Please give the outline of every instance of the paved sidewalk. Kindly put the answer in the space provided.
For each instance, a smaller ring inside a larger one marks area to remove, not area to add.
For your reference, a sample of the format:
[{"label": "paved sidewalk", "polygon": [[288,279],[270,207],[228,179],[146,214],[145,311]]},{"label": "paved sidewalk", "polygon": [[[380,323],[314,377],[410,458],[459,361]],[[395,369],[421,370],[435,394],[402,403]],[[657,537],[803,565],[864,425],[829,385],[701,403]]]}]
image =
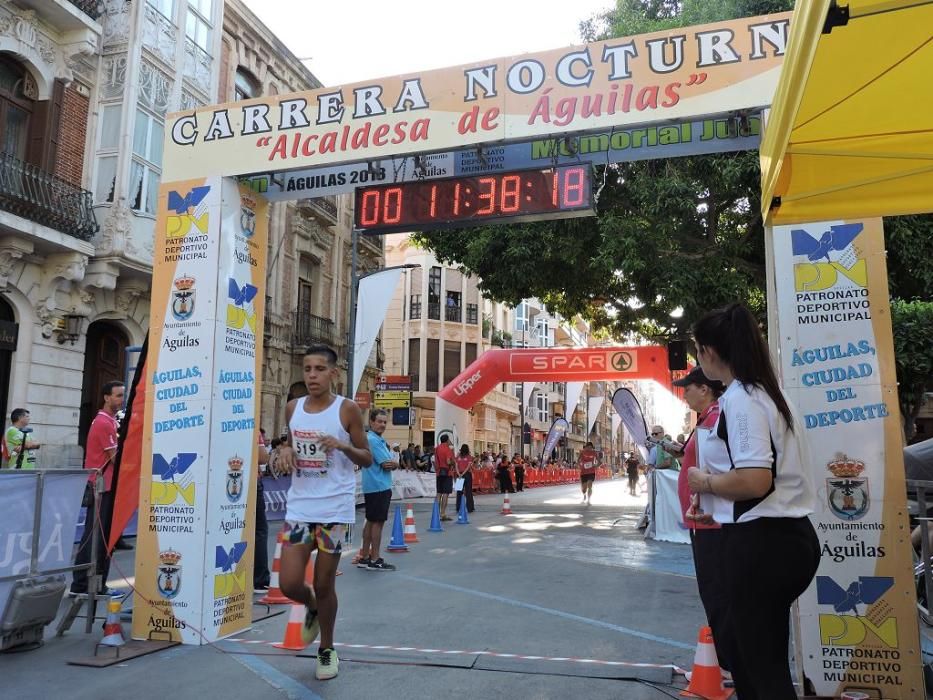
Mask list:
[{"label": "paved sidewalk", "polygon": [[[50,625],[46,645],[39,650],[0,657],[4,694],[17,698],[131,698],[160,700],[208,697],[263,699],[364,698],[432,698],[447,695],[495,698],[664,698],[664,690],[620,678],[637,673],[664,684],[673,678],[665,665],[691,666],[697,629],[703,622],[688,546],[646,541],[634,526],[644,506],[644,495],[632,499],[623,480],[596,483],[592,506],[581,504],[579,486],[535,488],[511,497],[513,516],[500,516],[501,496],[480,496],[469,525],[444,524],[445,533],[428,533],[431,503],[413,501],[420,542],[403,554],[387,555],[399,571],[381,574],[355,568],[346,556],[337,584],[340,603],[337,626],[340,677],[325,684],[313,679],[314,659],[275,650],[269,643],[282,640],[286,614],[265,620],[230,640],[208,647],[179,647],[100,670],[69,666],[66,659],[90,655],[99,631],[85,637],[81,619],[63,639],[55,639]],[[119,552],[116,566],[131,574],[133,552]],[[663,668],[640,668],[625,664],[652,664]],[[303,653],[314,656],[316,645]]]}]

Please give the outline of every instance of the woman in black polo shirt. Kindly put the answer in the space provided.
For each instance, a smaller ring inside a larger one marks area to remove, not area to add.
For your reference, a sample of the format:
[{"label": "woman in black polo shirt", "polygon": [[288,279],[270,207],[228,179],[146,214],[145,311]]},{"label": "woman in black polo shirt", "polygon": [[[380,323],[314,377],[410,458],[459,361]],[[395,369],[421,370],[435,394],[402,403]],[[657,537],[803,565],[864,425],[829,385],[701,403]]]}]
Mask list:
[{"label": "woman in black polo shirt", "polygon": [[721,412],[716,426],[699,447],[705,469],[691,468],[687,474],[691,491],[700,494],[702,508],[722,524],[724,580],[730,604],[726,620],[735,648],[728,651],[737,694],[741,699],[796,700],[788,659],[790,606],[811,583],[821,558],[818,539],[809,518],[815,504],[805,432],[780,388],[765,343],[754,318],[744,306],[735,304],[706,314],[694,327],[698,360],[707,378],[721,380],[728,388],[719,400]]}]

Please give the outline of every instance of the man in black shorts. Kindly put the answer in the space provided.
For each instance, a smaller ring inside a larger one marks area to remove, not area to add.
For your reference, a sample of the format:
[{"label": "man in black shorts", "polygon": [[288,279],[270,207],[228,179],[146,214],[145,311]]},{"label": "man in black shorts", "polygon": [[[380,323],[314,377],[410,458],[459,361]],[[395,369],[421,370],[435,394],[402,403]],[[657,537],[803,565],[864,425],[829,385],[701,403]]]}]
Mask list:
[{"label": "man in black shorts", "polygon": [[382,436],[386,428],[388,415],[386,409],[376,408],[370,412],[369,422],[368,441],[373,463],[362,469],[362,488],[364,496],[366,521],[363,532],[362,555],[356,567],[372,571],[394,571],[396,567],[385,562],[380,555],[381,538],[384,525],[388,518],[392,491],[392,471],[399,466],[393,453]]}]

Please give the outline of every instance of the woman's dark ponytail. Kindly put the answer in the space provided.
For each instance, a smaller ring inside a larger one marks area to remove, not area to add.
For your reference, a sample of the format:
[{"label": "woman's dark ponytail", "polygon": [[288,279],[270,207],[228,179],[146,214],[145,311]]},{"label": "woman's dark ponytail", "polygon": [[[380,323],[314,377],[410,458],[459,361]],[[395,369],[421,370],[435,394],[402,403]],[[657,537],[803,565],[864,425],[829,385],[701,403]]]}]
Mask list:
[{"label": "woman's dark ponytail", "polygon": [[710,312],[698,321],[694,328],[694,335],[698,346],[713,348],[721,360],[729,366],[734,377],[745,385],[757,385],[767,393],[784,419],[790,431],[794,431],[792,414],[782,392],[773,367],[767,345],[754,317],[745,306],[735,303],[724,308]]}]

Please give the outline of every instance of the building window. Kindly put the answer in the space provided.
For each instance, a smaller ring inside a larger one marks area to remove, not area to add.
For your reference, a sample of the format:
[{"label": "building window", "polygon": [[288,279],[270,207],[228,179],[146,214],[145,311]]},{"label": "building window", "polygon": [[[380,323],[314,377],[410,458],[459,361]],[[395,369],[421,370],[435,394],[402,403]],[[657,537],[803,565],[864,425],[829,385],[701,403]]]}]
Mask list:
[{"label": "building window", "polygon": [[159,12],[168,19],[173,19],[174,13],[174,0],[147,0],[148,4]]},{"label": "building window", "polygon": [[435,392],[439,391],[439,364],[440,342],[436,339],[427,339],[427,345],[426,368],[426,390],[429,392]]},{"label": "building window", "polygon": [[541,422],[547,423],[549,419],[549,399],[547,394],[543,393],[538,393],[535,398],[535,404],[537,412],[536,419]]},{"label": "building window", "polygon": [[212,0],[189,0],[186,22],[186,36],[194,43],[206,52],[210,51]]},{"label": "building window", "polygon": [[29,129],[33,106],[33,101],[28,95],[34,91],[35,83],[22,65],[0,56],[0,153],[8,154],[20,160],[25,160],[29,139]]},{"label": "building window", "polygon": [[162,164],[163,124],[161,120],[140,109],[137,109],[133,140],[133,160],[131,166],[129,195],[132,210],[154,215],[156,211],[158,195],[158,187]]},{"label": "building window", "polygon": [[464,364],[464,368],[469,367],[472,363],[476,361],[477,357],[477,343],[465,343]]},{"label": "building window", "polygon": [[408,374],[411,380],[412,391],[420,391],[420,338],[411,338],[408,342]]},{"label": "building window", "polygon": [[546,316],[542,315],[536,319],[534,326],[533,337],[537,339],[537,345],[540,347],[548,347],[554,344],[553,340],[551,337],[551,330],[549,322],[550,319]]},{"label": "building window", "polygon": [[311,323],[311,318],[315,311],[313,296],[315,279],[317,278],[317,264],[311,259],[303,255],[299,261],[298,298],[296,324],[296,329],[302,338],[310,337]]},{"label": "building window", "polygon": [[102,107],[100,121],[100,142],[98,146],[96,185],[94,194],[96,203],[113,202],[115,194],[115,184],[118,159],[117,154],[119,142],[122,112],[122,104],[110,104]]},{"label": "building window", "polygon": [[462,318],[462,308],[461,301],[462,295],[460,292],[446,291],[445,316],[445,320],[453,322],[461,322]]},{"label": "building window", "polygon": [[237,69],[235,80],[235,101],[247,100],[261,96],[261,91],[258,80],[255,79],[250,72],[241,67]]},{"label": "building window", "polygon": [[440,320],[441,284],[441,268],[436,266],[431,268],[429,273],[428,296],[428,319]]},{"label": "building window", "polygon": [[444,384],[445,386],[454,380],[461,373],[461,346],[459,341],[445,341],[444,346]]},{"label": "building window", "polygon": [[515,331],[520,332],[528,330],[528,305],[526,302],[522,302],[515,308]]},{"label": "building window", "polygon": [[466,323],[469,324],[478,325],[479,322],[478,317],[478,304],[466,304]]},{"label": "building window", "polygon": [[414,294],[410,296],[409,313],[409,318],[412,320],[420,319],[422,314],[422,307],[421,294]]}]

